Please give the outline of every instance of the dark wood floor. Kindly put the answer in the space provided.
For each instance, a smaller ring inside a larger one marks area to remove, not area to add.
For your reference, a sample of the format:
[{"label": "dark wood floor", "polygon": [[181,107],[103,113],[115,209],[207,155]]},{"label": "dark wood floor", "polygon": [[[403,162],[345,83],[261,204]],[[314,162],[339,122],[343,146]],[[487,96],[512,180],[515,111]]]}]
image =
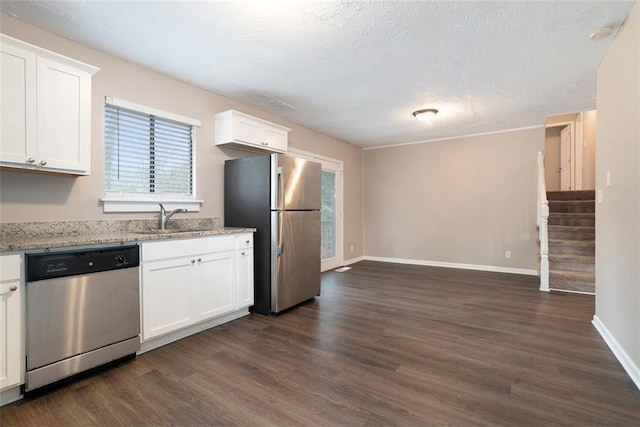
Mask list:
[{"label": "dark wood floor", "polygon": [[18,402],[0,409],[2,426],[149,425],[280,425],[457,425],[524,425],[627,426],[640,424],[640,394],[591,324],[595,300],[590,296],[540,293],[535,277],[368,262],[360,262],[346,273],[325,273],[321,298],[274,318],[255,314],[139,356],[136,360],[32,400]]}]

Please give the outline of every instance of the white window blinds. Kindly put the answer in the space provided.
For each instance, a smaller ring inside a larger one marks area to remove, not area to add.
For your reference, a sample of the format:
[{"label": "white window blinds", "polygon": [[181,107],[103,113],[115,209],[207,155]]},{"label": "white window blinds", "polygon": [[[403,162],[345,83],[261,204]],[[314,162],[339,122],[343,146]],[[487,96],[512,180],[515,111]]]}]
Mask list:
[{"label": "white window blinds", "polygon": [[193,195],[193,125],[106,103],[105,108],[105,127],[104,132],[105,154],[105,189],[107,193],[163,195],[184,197]]}]

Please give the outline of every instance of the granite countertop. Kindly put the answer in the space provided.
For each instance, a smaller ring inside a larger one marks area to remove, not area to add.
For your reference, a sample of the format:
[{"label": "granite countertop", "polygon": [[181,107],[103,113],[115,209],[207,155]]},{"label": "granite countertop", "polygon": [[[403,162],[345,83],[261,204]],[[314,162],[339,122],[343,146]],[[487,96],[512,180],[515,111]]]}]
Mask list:
[{"label": "granite countertop", "polygon": [[217,227],[217,217],[206,219],[192,219],[172,220],[167,230],[157,230],[157,221],[149,220],[84,221],[41,222],[21,223],[8,223],[0,224],[0,252],[20,251],[75,246],[114,243],[125,243],[167,239],[186,238],[256,232],[256,228],[226,227]]}]

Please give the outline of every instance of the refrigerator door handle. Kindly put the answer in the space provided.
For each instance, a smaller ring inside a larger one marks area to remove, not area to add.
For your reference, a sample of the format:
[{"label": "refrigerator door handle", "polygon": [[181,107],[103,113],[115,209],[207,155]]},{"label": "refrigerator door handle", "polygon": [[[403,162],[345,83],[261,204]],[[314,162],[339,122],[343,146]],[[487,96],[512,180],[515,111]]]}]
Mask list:
[{"label": "refrigerator door handle", "polygon": [[279,257],[283,252],[283,244],[282,239],[283,229],[282,231],[283,225],[283,218],[284,212],[282,211],[278,211],[277,216],[278,214],[278,223],[277,228],[278,226],[277,235],[277,244],[276,253]]},{"label": "refrigerator door handle", "polygon": [[284,186],[283,167],[279,167],[278,166],[277,171],[278,191],[276,204],[277,202],[277,209],[281,210],[284,209]]}]

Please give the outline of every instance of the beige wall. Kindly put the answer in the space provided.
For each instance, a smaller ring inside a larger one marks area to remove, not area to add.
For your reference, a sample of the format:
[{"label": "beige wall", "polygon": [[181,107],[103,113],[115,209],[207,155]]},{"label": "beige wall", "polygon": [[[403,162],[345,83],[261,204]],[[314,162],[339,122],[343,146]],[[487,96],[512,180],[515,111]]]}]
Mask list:
[{"label": "beige wall", "polygon": [[217,148],[214,144],[214,114],[230,109],[236,109],[292,128],[290,135],[291,146],[344,161],[345,179],[344,203],[345,209],[344,232],[344,248],[354,247],[354,253],[345,251],[345,258],[362,256],[362,149],[313,131],[221,96],[59,37],[0,14],[2,32],[8,35],[101,68],[93,78],[92,129],[92,172],[90,176],[78,177],[17,172],[7,169],[0,171],[0,221],[7,222],[141,218],[151,218],[154,214],[104,214],[99,200],[103,195],[104,160],[103,151],[103,109],[105,96],[111,96],[197,119],[203,123],[196,133],[197,147],[197,198],[205,200],[201,212],[190,214],[199,217],[223,217],[223,165],[226,158],[249,155],[240,151]]},{"label": "beige wall", "polygon": [[562,127],[551,127],[545,129],[545,147],[544,151],[545,155],[545,183],[548,191],[560,191],[560,144],[561,140],[560,135]]},{"label": "beige wall", "polygon": [[[369,256],[537,270],[537,233],[536,229],[537,175],[537,152],[543,149],[544,127],[540,128],[365,151],[365,254]],[[505,259],[506,250],[512,251],[512,259]]]},{"label": "beige wall", "polygon": [[[603,190],[603,203],[596,205],[596,315],[636,366],[636,384],[640,385],[640,119],[640,3],[636,2],[631,11],[628,21],[617,36],[600,65],[597,76],[597,107],[598,115],[597,138],[596,187]],[[606,185],[606,171],[611,171],[611,186]]]},{"label": "beige wall", "polygon": [[595,178],[596,172],[595,168],[596,158],[596,143],[597,121],[597,114],[596,110],[583,112],[582,127],[583,136],[582,159],[582,190],[591,190],[595,189]]}]

